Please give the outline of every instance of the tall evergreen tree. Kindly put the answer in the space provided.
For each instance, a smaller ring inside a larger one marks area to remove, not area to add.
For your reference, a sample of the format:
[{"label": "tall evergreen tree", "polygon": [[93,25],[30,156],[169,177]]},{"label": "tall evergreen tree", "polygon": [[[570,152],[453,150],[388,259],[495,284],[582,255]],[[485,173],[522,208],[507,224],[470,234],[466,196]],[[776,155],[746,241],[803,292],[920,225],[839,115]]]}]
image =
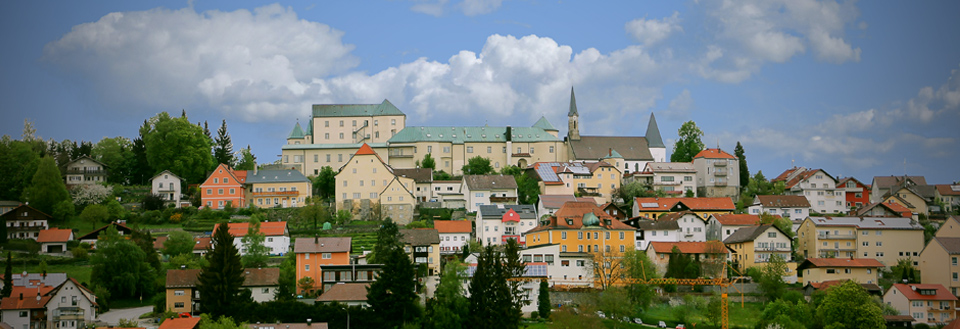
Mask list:
[{"label": "tall evergreen tree", "polygon": [[10,251],[8,251],[7,260],[5,266],[4,276],[3,281],[4,285],[0,293],[0,298],[5,298],[10,296],[12,292],[13,285],[12,278],[12,256]]},{"label": "tall evergreen tree", "polygon": [[207,253],[206,258],[208,265],[202,268],[198,280],[198,289],[202,300],[201,307],[202,312],[210,314],[214,318],[222,316],[232,316],[233,305],[239,305],[245,303],[240,300],[241,292],[241,287],[244,281],[243,270],[239,253],[233,242],[233,236],[229,234],[227,225],[224,223],[219,225],[212,239],[213,248]]},{"label": "tall evergreen tree", "polygon": [[741,192],[745,189],[749,182],[750,176],[748,167],[745,155],[744,150],[740,142],[738,141],[735,148],[735,155],[738,159],[739,163],[739,181]]},{"label": "tall evergreen tree", "polygon": [[142,138],[137,138],[132,141],[130,152],[125,153],[125,165],[129,173],[129,183],[135,185],[146,185],[148,180],[154,175],[153,170],[150,166],[146,152],[146,147]]},{"label": "tall evergreen tree", "polygon": [[487,246],[482,249],[478,258],[476,270],[469,285],[470,294],[468,298],[470,315],[470,328],[517,328],[519,324],[519,307],[513,303],[514,298],[510,284],[506,279],[511,276],[504,261],[494,246]]},{"label": "tall evergreen tree", "polygon": [[231,139],[227,131],[227,127],[225,119],[224,119],[221,126],[218,130],[218,134],[215,139],[214,150],[214,157],[217,163],[225,164],[231,167],[235,166],[236,159],[233,153],[233,147]]},{"label": "tall evergreen tree", "polygon": [[541,281],[539,286],[538,301],[538,312],[540,317],[548,320],[550,316],[551,306],[549,294],[549,286],[546,280]]},{"label": "tall evergreen tree", "polygon": [[388,217],[382,224],[377,233],[377,241],[374,247],[373,254],[368,260],[373,263],[384,263],[386,259],[381,257],[381,255],[386,255],[389,250],[396,248],[403,248],[400,239],[399,227]]},{"label": "tall evergreen tree", "polygon": [[399,245],[389,242],[389,238],[382,247],[378,241],[376,257],[378,262],[383,264],[383,270],[375,282],[368,287],[367,299],[376,314],[380,315],[386,328],[398,328],[406,324],[415,323],[420,316],[420,309],[418,305],[418,297],[415,291],[415,269],[409,257]]},{"label": "tall evergreen tree", "polygon": [[41,159],[32,180],[32,184],[24,190],[23,199],[31,204],[29,206],[48,214],[52,214],[56,204],[64,200],[69,200],[70,196],[65,186],[59,170],[56,165],[55,161],[52,157],[46,156]]}]

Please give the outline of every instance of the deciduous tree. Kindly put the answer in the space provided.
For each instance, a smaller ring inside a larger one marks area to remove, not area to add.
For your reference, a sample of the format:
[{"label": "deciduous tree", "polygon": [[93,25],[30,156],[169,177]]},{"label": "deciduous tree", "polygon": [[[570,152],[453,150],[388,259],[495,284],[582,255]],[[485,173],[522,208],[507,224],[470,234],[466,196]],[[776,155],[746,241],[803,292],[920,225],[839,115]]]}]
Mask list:
[{"label": "deciduous tree", "polygon": [[678,134],[679,138],[674,145],[673,151],[671,155],[671,162],[691,162],[696,154],[704,149],[704,145],[701,139],[703,132],[699,129],[694,121],[685,122],[679,129]]},{"label": "deciduous tree", "polygon": [[108,172],[107,181],[111,183],[125,184],[129,175],[129,168],[125,167],[127,154],[132,146],[132,141],[125,137],[120,136],[111,138],[105,137],[95,144],[91,151],[91,157],[96,160],[101,162],[107,166]]},{"label": "deciduous tree", "polygon": [[484,175],[493,172],[493,169],[490,163],[490,160],[481,156],[476,156],[469,159],[466,165],[462,167],[462,171],[464,175]]},{"label": "deciduous tree", "polygon": [[253,214],[250,219],[247,233],[241,240],[246,252],[242,257],[242,262],[245,267],[265,267],[269,256],[268,248],[264,245],[265,239],[265,235],[260,232],[261,220],[264,216],[261,214]]},{"label": "deciduous tree", "polygon": [[422,168],[425,168],[436,169],[436,165],[435,161],[429,153],[424,156],[424,157],[421,163]]},{"label": "deciduous tree", "polygon": [[323,199],[334,198],[336,190],[335,186],[336,180],[336,173],[330,166],[323,166],[318,174],[313,181],[314,191]]},{"label": "deciduous tree", "polygon": [[191,255],[195,244],[194,236],[189,233],[184,231],[179,230],[177,231],[172,231],[164,242],[163,245],[163,253],[171,257],[175,257],[179,255]]},{"label": "deciduous tree", "polygon": [[250,145],[245,148],[241,149],[240,154],[239,160],[234,168],[237,170],[252,170],[256,168],[256,156],[252,152]]},{"label": "deciduous tree", "polygon": [[81,212],[80,217],[83,221],[91,223],[92,228],[96,228],[98,224],[106,221],[109,217],[109,213],[108,209],[104,206],[99,204],[93,204],[88,206]]},{"label": "deciduous tree", "polygon": [[93,284],[101,286],[109,290],[112,296],[119,297],[149,296],[153,295],[156,275],[155,269],[147,263],[145,253],[134,243],[121,237],[114,226],[110,226],[98,236],[97,251],[91,259],[92,268],[91,280]]},{"label": "deciduous tree", "polygon": [[868,292],[858,283],[851,279],[828,289],[816,309],[817,319],[827,328],[882,328],[886,327],[881,308],[871,298]]},{"label": "deciduous tree", "polygon": [[0,177],[0,197],[4,200],[19,200],[24,193],[25,189],[29,186],[37,170],[40,160],[40,156],[30,147],[29,143],[11,139],[8,135],[4,135],[0,141],[0,161],[0,170],[3,174]]},{"label": "deciduous tree", "polygon": [[166,169],[183,178],[189,183],[200,183],[206,176],[206,171],[213,167],[214,161],[211,152],[211,140],[206,136],[201,128],[192,124],[186,119],[181,117],[171,118],[168,113],[163,112],[148,120],[140,132],[145,144],[146,157],[150,166],[156,170],[162,170]]},{"label": "deciduous tree", "polygon": [[64,200],[70,200],[70,196],[67,190],[60,173],[53,158],[48,156],[41,159],[29,186],[24,191],[23,200],[30,203],[30,206],[47,214],[52,214],[54,206],[58,203]]}]

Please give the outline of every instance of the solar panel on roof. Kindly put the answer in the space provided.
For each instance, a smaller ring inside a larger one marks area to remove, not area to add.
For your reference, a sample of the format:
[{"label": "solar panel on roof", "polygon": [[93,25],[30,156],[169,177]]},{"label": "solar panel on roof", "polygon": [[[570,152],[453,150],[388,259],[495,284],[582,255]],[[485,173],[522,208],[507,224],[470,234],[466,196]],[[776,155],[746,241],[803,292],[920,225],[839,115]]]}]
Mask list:
[{"label": "solar panel on roof", "polygon": [[646,208],[657,208],[658,206],[658,204],[656,203],[641,203],[641,207]]}]

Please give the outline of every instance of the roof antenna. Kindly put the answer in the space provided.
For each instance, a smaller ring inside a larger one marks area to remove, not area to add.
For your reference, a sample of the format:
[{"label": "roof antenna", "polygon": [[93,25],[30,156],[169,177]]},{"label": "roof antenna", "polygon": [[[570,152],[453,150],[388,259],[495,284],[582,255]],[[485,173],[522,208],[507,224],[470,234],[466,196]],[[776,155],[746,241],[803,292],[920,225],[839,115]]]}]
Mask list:
[{"label": "roof antenna", "polygon": [[791,159],[791,166],[794,168],[796,168],[795,163],[795,159]]}]

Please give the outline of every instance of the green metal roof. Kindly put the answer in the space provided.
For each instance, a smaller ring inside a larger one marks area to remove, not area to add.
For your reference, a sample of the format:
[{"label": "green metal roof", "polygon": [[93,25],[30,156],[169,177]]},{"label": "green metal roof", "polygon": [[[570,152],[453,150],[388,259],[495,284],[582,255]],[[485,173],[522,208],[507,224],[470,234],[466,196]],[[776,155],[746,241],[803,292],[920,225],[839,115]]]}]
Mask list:
[{"label": "green metal roof", "polygon": [[540,128],[547,131],[557,131],[557,129],[551,124],[549,122],[543,115],[533,126],[534,127]]},{"label": "green metal roof", "polygon": [[647,141],[650,148],[666,148],[662,140],[655,117],[653,113],[651,113],[647,129],[645,136]]},{"label": "green metal roof", "polygon": [[382,103],[378,104],[317,104],[313,105],[313,117],[335,117],[358,116],[373,116],[396,115],[404,115],[404,113],[386,99]]},{"label": "green metal roof", "polygon": [[[462,144],[468,142],[507,142],[506,134],[507,127],[492,127],[488,126],[478,127],[418,127],[414,126],[405,128],[387,141],[391,144],[398,143],[410,143],[426,141],[447,142],[455,144]],[[531,142],[558,141],[560,140],[540,127],[511,127],[512,142]]]},{"label": "green metal roof", "polygon": [[312,118],[308,120],[309,122],[307,128],[307,129],[305,132],[306,135],[311,136],[312,136],[313,132],[313,122]]},{"label": "green metal roof", "polygon": [[[282,150],[302,150],[325,149],[351,149],[355,150],[360,148],[364,143],[356,143],[354,144],[288,144],[282,146]],[[370,147],[375,148],[385,148],[387,147],[386,143],[367,143]]]},{"label": "green metal roof", "polygon": [[305,137],[305,135],[301,128],[299,124],[299,122],[298,121],[289,136],[288,139],[301,139]]},{"label": "green metal roof", "polygon": [[603,158],[623,158],[623,156],[619,154],[616,150],[611,149],[610,154]]},{"label": "green metal roof", "polygon": [[569,108],[568,117],[573,116],[578,116],[578,114],[575,97],[574,90],[572,86],[571,88],[570,104]]}]

